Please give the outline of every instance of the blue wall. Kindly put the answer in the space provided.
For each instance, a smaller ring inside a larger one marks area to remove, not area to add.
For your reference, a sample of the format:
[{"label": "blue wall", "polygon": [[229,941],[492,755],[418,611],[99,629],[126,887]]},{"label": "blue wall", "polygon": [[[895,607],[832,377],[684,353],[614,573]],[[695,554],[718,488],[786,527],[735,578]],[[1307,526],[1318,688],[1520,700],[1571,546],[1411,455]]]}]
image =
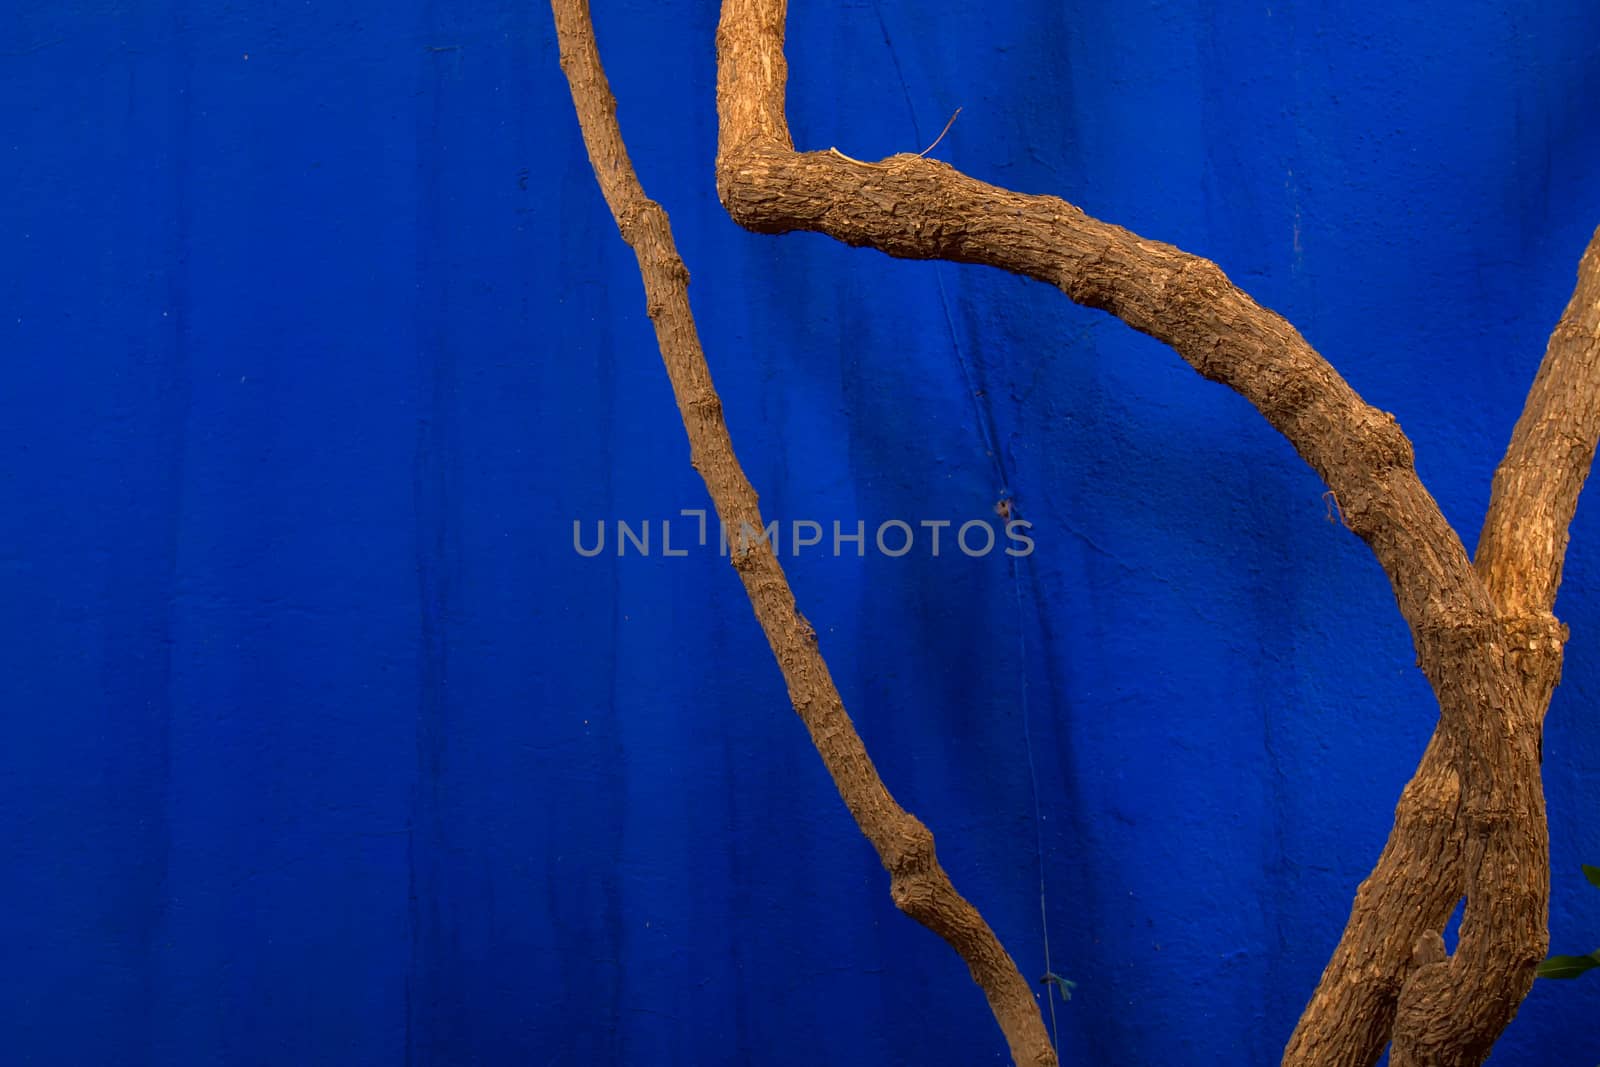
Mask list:
[{"label": "blue wall", "polygon": [[[663,521],[704,503],[644,314],[639,279],[594,187],[539,2],[275,3],[20,3],[0,14],[0,351],[0,1015],[8,1062],[44,1065],[969,1064],[1006,1062],[984,1003],[947,947],[892,910],[884,878],[811,753],[733,573],[714,551],[580,558],[571,523]],[[1068,1063],[1272,1063],[1313,985],[1435,717],[1384,578],[1363,545],[1325,516],[1321,485],[1247,405],[1148,340],[1036,283],[975,269],[898,262],[812,236],[754,237],[729,223],[712,194],[714,4],[617,0],[596,15],[643,181],[671,213],[735,440],[769,518],[841,523],[989,519],[1008,496],[1037,543],[1031,557],[807,552],[784,562],[889,785],[936,830],[945,864],[1032,977],[1050,966],[1079,985],[1055,1013]],[[1398,414],[1445,514],[1474,541],[1493,469],[1600,211],[1600,9],[1589,0],[1371,5],[1205,2],[928,5],[880,0],[795,7],[790,111],[798,142],[867,158],[927,146],[957,105],[965,110],[936,154],[984,180],[1068,197],[1093,213],[1205,255],[1303,330],[1371,402]],[[1576,866],[1599,861],[1600,506],[1580,512],[1559,610],[1574,632],[1546,743],[1558,947],[1594,945],[1600,906]],[[1596,984],[1539,985],[1493,1062],[1594,1062]]]}]

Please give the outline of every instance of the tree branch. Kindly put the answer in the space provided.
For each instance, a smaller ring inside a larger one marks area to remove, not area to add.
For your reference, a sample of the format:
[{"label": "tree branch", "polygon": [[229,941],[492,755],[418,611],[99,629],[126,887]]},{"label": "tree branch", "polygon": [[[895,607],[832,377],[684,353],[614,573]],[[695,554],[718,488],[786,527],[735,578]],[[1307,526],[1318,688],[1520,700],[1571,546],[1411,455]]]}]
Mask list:
[{"label": "tree branch", "polygon": [[830,152],[795,153],[781,123],[782,19],[783,0],[727,0],[719,30],[721,135],[717,181],[724,205],[738,223],[758,232],[812,231],[907,259],[940,259],[993,266],[1055,285],[1077,303],[1109,311],[1135,329],[1167,343],[1204,377],[1231,386],[1259,409],[1335,491],[1348,525],[1373,547],[1390,578],[1428,670],[1459,644],[1459,633],[1493,626],[1494,607],[1473,574],[1465,549],[1415,475],[1411,445],[1391,416],[1368,405],[1290,325],[1237,289],[1214,263],[1087,216],[1080,208],[1055,197],[1019,194],[974,180],[937,161],[903,154],[875,164],[859,164]]},{"label": "tree branch", "polygon": [[[1538,715],[1514,659],[1528,631],[1506,625],[1458,539],[1415,474],[1410,445],[1392,417],[1369,406],[1289,324],[1236,289],[1215,264],[1092,218],[1058,198],[1021,195],[971,179],[940,163],[904,155],[868,165],[836,153],[796,153],[784,117],[784,0],[725,0],[718,32],[719,195],[734,220],[757,232],[815,231],[899,257],[985,264],[1054,284],[1079,304],[1102,309],[1169,345],[1206,378],[1229,385],[1252,403],[1334,490],[1348,525],[1367,542],[1386,572],[1441,710],[1439,734],[1406,796],[1379,868],[1359,892],[1350,923],[1285,1059],[1288,1064],[1372,1063],[1392,1033],[1397,1063],[1479,1063],[1524,996],[1545,943],[1548,859],[1538,760]],[[1456,955],[1439,960],[1433,948],[1454,900],[1464,890],[1468,903]]]},{"label": "tree branch", "polygon": [[[1560,674],[1566,630],[1551,613],[1568,541],[1568,529],[1600,435],[1600,233],[1598,229],[1581,260],[1575,293],[1551,337],[1546,354],[1495,480],[1475,565],[1501,615],[1531,713],[1542,720]],[[1349,924],[1290,1043],[1284,1063],[1362,1065],[1374,1062],[1392,1028],[1398,971],[1383,961],[1403,962],[1392,949],[1420,930],[1439,929],[1463,894],[1461,836],[1453,815],[1461,788],[1452,760],[1444,754],[1449,741],[1437,731],[1398,805],[1393,833],[1372,873],[1359,889]],[[1344,1056],[1328,1056],[1326,1035],[1364,1026],[1368,1034]],[[1397,925],[1388,916],[1416,916]]]},{"label": "tree branch", "polygon": [[745,541],[742,531],[763,532],[756,493],[738,463],[693,320],[687,292],[688,273],[676,249],[665,211],[647,197],[631,164],[615,115],[616,105],[597,51],[587,0],[552,0],[561,56],[585,142],[600,188],[623,236],[636,253],[650,316],[690,443],[692,464],[702,477],[730,539],[732,560],[783,674],[793,706],[802,719],[843,800],[891,876],[891,897],[900,909],[942,937],[959,953],[985,994],[1018,1065],[1053,1067],[1058,1062],[1030,987],[979,912],[957,892],[937,860],[931,831],[897,804],[875,769],[848,715],[808,622],[800,614],[782,569],[768,540]]},{"label": "tree branch", "polygon": [[1288,1043],[1282,1062],[1285,1067],[1369,1067],[1378,1059],[1393,1033],[1399,992],[1411,963],[1411,949],[1418,938],[1443,929],[1465,889],[1462,867],[1463,836],[1458,818],[1462,789],[1453,752],[1454,736],[1440,726],[1431,740],[1414,775],[1401,794],[1390,835],[1372,873],[1359,885],[1346,927]]},{"label": "tree branch", "polygon": [[[1492,484],[1491,499],[1477,550],[1476,567],[1503,616],[1536,622],[1550,615],[1561,578],[1571,522],[1600,437],[1600,232],[1597,228],[1581,260],[1575,290],[1548,343],[1547,350]],[[1555,646],[1557,672],[1562,632]]]}]

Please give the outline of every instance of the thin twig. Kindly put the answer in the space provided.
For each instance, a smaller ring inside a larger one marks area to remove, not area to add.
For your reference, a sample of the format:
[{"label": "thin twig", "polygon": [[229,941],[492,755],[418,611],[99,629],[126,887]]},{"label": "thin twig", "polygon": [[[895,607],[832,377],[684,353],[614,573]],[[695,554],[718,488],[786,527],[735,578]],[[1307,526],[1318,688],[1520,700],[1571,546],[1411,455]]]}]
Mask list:
[{"label": "thin twig", "polygon": [[926,148],[921,152],[917,153],[918,158],[925,157],[942,141],[953,125],[956,119],[962,111],[962,107],[958,106],[953,113],[936,139]]},{"label": "thin twig", "polygon": [[1353,529],[1345,517],[1336,493],[1330,489],[1322,494],[1324,502],[1327,508],[1327,520],[1331,523],[1336,521],[1335,516],[1337,516],[1337,522],[1347,529]]}]

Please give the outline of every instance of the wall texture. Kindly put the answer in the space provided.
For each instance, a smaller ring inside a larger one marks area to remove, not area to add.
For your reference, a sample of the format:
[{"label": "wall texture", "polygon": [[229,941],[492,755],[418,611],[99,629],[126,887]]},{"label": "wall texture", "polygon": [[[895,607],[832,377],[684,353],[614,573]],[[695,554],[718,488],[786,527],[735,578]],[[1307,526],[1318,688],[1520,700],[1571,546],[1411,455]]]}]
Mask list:
[{"label": "wall texture", "polygon": [[[0,1014],[8,1062],[42,1065],[1004,1064],[999,1035],[955,956],[903,917],[810,750],[732,572],[678,512],[705,506],[647,325],[638,278],[593,185],[557,66],[549,10],[530,2],[20,2],[0,13],[0,351]],[[1362,544],[1326,517],[1321,485],[1248,406],[1152,342],[1040,285],[977,269],[903,263],[808,236],[749,236],[723,216],[712,192],[714,3],[601,0],[600,39],[643,181],[672,214],[734,438],[771,519],[818,521],[828,539],[784,561],[885,779],[936,831],[946,865],[1032,977],[1049,967],[1079,984],[1054,1013],[1067,1063],[1275,1064],[1435,718],[1385,581]],[[1397,414],[1448,517],[1474,541],[1493,469],[1600,211],[1600,8],[1589,0],[1371,5],[1214,1],[938,5],[852,0],[793,11],[791,114],[798,142],[867,158],[924,147],[964,107],[936,154],[984,180],[1067,197],[1093,213],[1208,256],[1303,330],[1370,401]],[[1558,946],[1581,952],[1600,935],[1600,900],[1576,869],[1599,858],[1600,521],[1593,499],[1580,510],[1560,612],[1574,632],[1546,743]],[[1493,1062],[1594,1063],[1596,983],[1538,986]],[[870,543],[878,523],[989,520],[1003,498],[1032,525],[1032,556],[932,554],[927,532],[899,559]],[[652,553],[615,554],[616,521],[652,522]],[[869,529],[865,555],[832,556],[833,522]],[[573,520],[614,535],[594,559],[573,551]]]}]

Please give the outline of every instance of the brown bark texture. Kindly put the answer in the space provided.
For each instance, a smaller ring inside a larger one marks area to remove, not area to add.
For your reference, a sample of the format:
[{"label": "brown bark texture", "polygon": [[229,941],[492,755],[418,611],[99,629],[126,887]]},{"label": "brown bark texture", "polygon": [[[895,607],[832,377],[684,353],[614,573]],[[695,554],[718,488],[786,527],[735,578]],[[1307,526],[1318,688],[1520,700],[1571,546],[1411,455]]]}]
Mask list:
[{"label": "brown bark texture", "polygon": [[819,648],[815,631],[800,613],[786,577],[763,531],[756,493],[737,460],[696,329],[688,297],[689,274],[676,249],[665,210],[647,197],[629,158],[616,117],[616,104],[600,60],[586,0],[552,0],[561,58],[596,179],[622,235],[635,252],[656,337],[690,443],[691,462],[702,477],[729,538],[732,561],[780,667],[792,702],[846,805],[891,877],[891,896],[896,906],[944,939],[960,955],[985,994],[1018,1065],[1052,1067],[1058,1062],[1032,990],[978,910],[959,894],[937,860],[932,832],[897,803],[880,777],[850,719]]},{"label": "brown bark texture", "polygon": [[[1400,799],[1390,840],[1356,897],[1347,926],[1285,1052],[1285,1065],[1368,1065],[1391,1043],[1395,1067],[1480,1064],[1524,997],[1547,946],[1548,845],[1540,767],[1541,721],[1559,674],[1565,631],[1551,613],[1572,514],[1600,432],[1600,232],[1581,261],[1579,287],[1560,322],[1499,470],[1475,564],[1416,474],[1411,445],[1392,416],[1367,405],[1291,325],[1235,287],[1214,263],[1098,220],[1060,198],[1019,194],[972,179],[937,161],[905,154],[866,164],[837,152],[796,152],[785,118],[784,0],[725,0],[718,32],[718,195],[734,220],[757,233],[812,231],[899,257],[983,264],[1049,282],[1079,304],[1101,309],[1169,345],[1205,378],[1230,386],[1253,404],[1330,486],[1347,525],[1369,545],[1388,578],[1441,711],[1435,736]],[[1445,952],[1442,929],[1462,896],[1466,906],[1454,954]]]}]

